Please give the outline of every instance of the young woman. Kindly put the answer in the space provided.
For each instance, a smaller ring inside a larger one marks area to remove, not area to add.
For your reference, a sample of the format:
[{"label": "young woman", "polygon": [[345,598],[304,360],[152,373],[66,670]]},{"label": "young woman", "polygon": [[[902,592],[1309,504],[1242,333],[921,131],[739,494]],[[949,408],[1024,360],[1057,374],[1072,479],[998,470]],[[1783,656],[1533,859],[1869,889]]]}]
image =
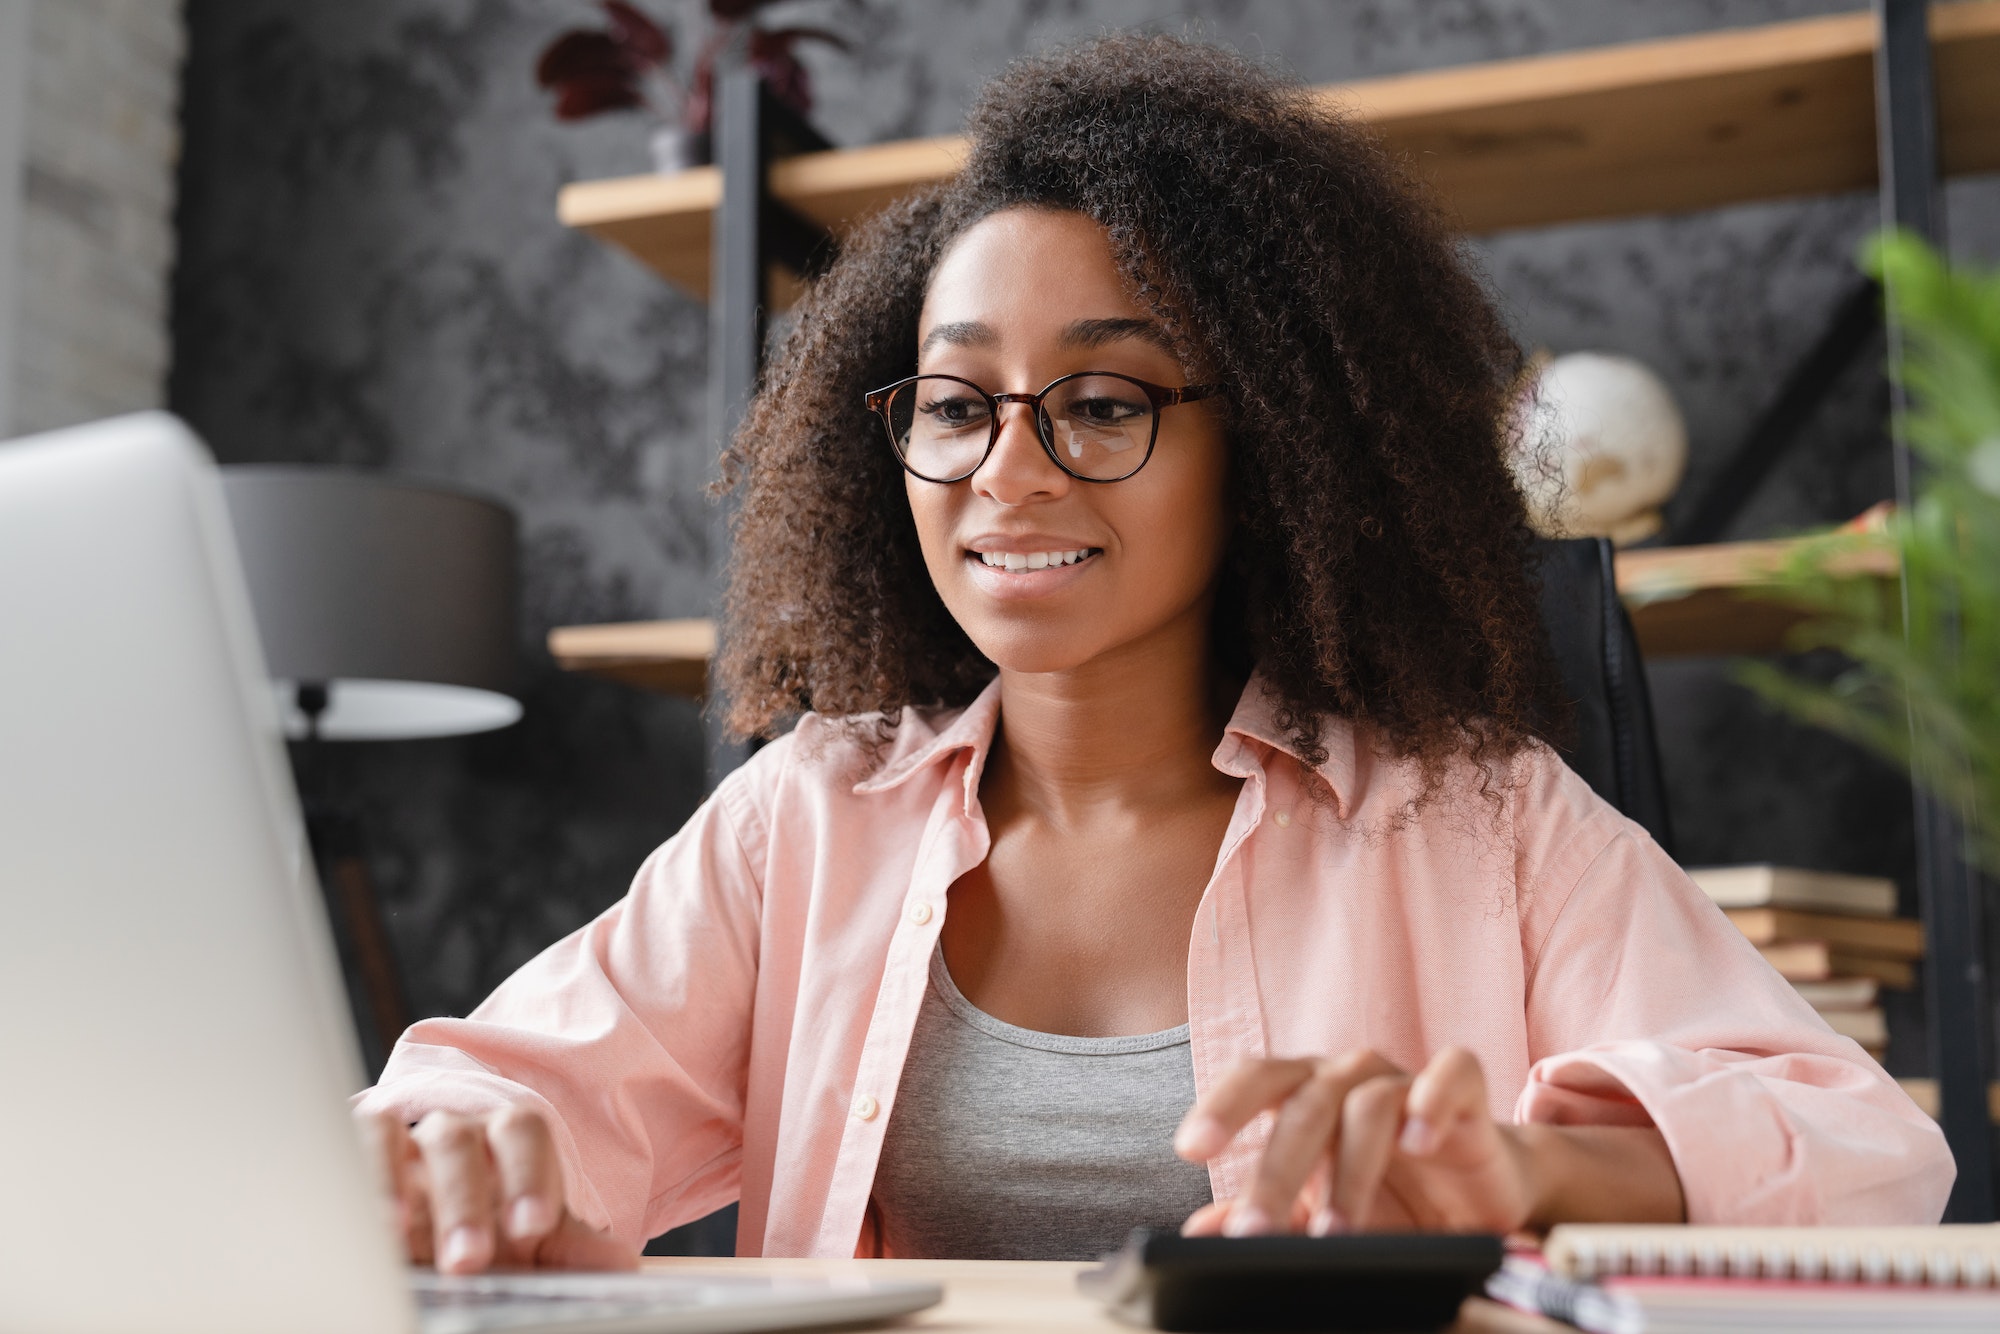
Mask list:
[{"label": "young woman", "polygon": [[414,1257],[446,1267],[628,1264],[646,1238],[740,1198],[739,1253],[1089,1257],[1142,1223],[1230,1233],[1377,1228],[1512,1229],[1577,1219],[1742,1222],[1935,1221],[1953,1174],[1940,1134],[1856,1044],[1832,1034],[1642,831],[1594,796],[1545,744],[1560,714],[1525,561],[1529,538],[1501,453],[1516,350],[1441,226],[1364,134],[1238,58],[1167,38],[1113,37],[1015,67],[982,96],[963,173],[866,227],[812,293],[727,459],[742,494],[720,672],[741,730],[779,736],[644,865],[627,899],[523,968],[469,1018],[416,1024],[359,1110],[380,1146]]}]

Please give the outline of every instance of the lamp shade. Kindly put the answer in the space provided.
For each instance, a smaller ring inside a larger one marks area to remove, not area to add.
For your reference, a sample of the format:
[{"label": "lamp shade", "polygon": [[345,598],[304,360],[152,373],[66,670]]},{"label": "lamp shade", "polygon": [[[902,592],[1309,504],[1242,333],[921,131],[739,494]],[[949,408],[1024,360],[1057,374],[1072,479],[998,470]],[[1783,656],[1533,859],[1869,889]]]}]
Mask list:
[{"label": "lamp shade", "polygon": [[381,740],[444,736],[499,728],[517,721],[522,709],[515,698],[516,520],[507,507],[469,494],[377,475],[329,468],[255,465],[224,468],[224,489],[265,653],[288,734],[303,738],[310,724],[296,702],[300,684],[324,685],[328,694],[316,731],[327,740]]}]

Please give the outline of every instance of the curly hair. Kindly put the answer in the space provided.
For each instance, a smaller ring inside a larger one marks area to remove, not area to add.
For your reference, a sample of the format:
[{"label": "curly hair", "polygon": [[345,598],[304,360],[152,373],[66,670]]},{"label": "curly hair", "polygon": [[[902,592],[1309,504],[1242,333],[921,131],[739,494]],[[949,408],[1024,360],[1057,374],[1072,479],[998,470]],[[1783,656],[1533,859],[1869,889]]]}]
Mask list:
[{"label": "curly hair", "polygon": [[862,395],[915,371],[918,317],[932,271],[953,238],[979,219],[1016,206],[1078,211],[1105,227],[1115,263],[1191,365],[1225,386],[1233,530],[1218,579],[1213,640],[1219,665],[1240,675],[1258,667],[1282,701],[1279,722],[1308,763],[1324,763],[1321,730],[1330,715],[1351,719],[1435,781],[1453,756],[1471,753],[1487,773],[1564,717],[1529,563],[1531,531],[1503,455],[1503,425],[1522,356],[1443,220],[1372,137],[1301,87],[1230,53],[1173,37],[1118,34],[1017,62],[985,88],[969,118],[970,156],[956,177],[891,207],[859,230],[810,291],[724,459],[724,486],[739,489],[719,670],[733,730],[760,735],[798,712],[876,717],[883,737],[904,707],[965,704],[996,672],[949,614],[926,573],[899,466]]}]

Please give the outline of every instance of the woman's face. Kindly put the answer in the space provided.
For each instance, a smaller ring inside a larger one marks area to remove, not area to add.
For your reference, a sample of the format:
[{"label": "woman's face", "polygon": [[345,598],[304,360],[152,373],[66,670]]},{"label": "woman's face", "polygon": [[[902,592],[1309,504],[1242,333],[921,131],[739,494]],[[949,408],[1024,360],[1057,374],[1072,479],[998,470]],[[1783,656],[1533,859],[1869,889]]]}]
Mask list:
[{"label": "woman's face", "polygon": [[[952,615],[984,654],[1005,670],[1041,673],[1069,670],[1121,649],[1139,649],[1177,633],[1205,634],[1212,586],[1227,535],[1225,438],[1211,400],[1160,409],[1156,447],[1141,471],[1119,482],[1095,483],[1072,478],[1044,452],[1029,404],[1002,404],[999,436],[988,459],[969,478],[950,484],[906,477],[908,497],[931,578]],[[954,375],[993,393],[1035,393],[1060,377],[1084,371],[1115,372],[1173,389],[1196,381],[1169,349],[1157,322],[1129,293],[1098,224],[1078,213],[1014,208],[985,218],[953,242],[932,278],[920,318],[918,374]],[[1009,569],[1004,559],[1078,552],[1082,560]]]}]

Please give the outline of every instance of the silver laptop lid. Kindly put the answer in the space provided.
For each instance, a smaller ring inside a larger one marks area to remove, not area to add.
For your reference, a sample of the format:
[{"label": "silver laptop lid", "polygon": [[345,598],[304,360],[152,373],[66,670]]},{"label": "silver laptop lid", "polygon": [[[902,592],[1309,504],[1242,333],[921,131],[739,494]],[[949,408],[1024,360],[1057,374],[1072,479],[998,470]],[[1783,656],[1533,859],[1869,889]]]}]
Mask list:
[{"label": "silver laptop lid", "polygon": [[363,1081],[214,466],[187,431],[165,414],[145,414],[0,445],[0,1072],[0,1329],[30,1331],[374,1334],[415,1328],[415,1314],[379,1201],[343,1101]]}]

